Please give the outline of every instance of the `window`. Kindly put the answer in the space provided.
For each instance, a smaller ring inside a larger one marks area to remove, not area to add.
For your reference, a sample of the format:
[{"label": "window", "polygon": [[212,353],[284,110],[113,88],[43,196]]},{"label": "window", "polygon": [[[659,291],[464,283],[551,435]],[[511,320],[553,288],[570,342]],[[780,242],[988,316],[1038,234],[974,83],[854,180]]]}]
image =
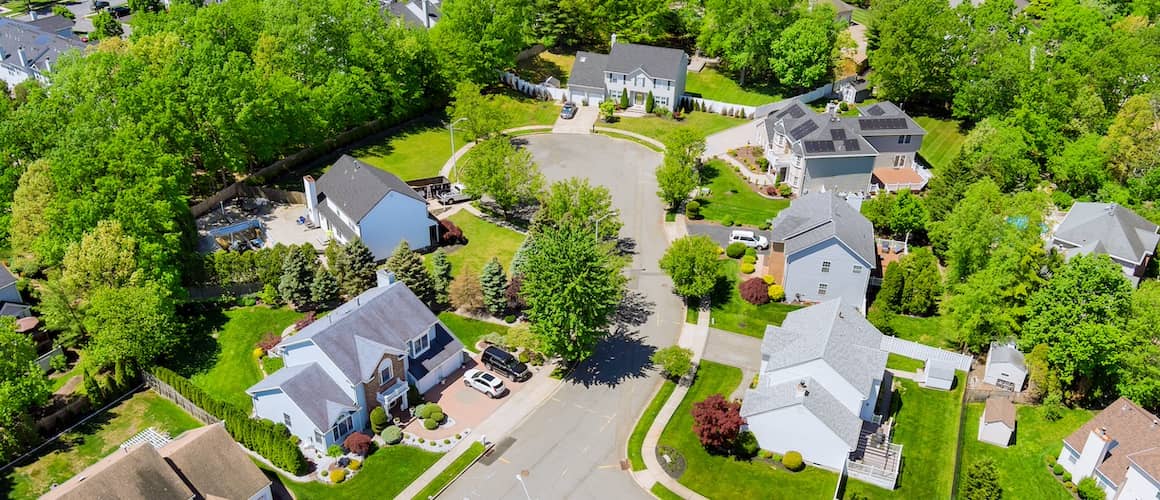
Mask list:
[{"label": "window", "polygon": [[821,296],[825,296],[827,292],[828,287],[828,283],[819,283],[818,288],[818,295]]},{"label": "window", "polygon": [[325,443],[323,434],[319,431],[315,429],[314,437],[314,441],[319,444],[321,445]]},{"label": "window", "polygon": [[424,352],[429,348],[429,339],[426,333],[418,338],[414,339],[410,342],[411,346],[411,356],[416,357],[420,355]]},{"label": "window", "polygon": [[821,272],[826,273],[830,272],[831,262],[829,261],[823,261],[821,265]]},{"label": "window", "polygon": [[903,135],[898,137],[898,144],[910,144],[911,142],[912,136],[910,135]]},{"label": "window", "polygon": [[638,87],[644,87],[645,85],[645,77],[641,76],[638,76],[635,80],[635,85]]},{"label": "window", "polygon": [[653,85],[653,87],[659,87],[659,80],[654,78],[652,83]]},{"label": "window", "polygon": [[853,268],[853,273],[857,274],[861,274],[864,268],[860,265],[854,265]]},{"label": "window", "polygon": [[332,435],[334,443],[341,442],[342,438],[349,434],[352,429],[351,419],[349,413],[348,415],[343,416],[333,428]]},{"label": "window", "polygon": [[283,416],[283,422],[287,428],[293,427],[292,426],[291,422],[291,418],[288,414],[284,413]]},{"label": "window", "polygon": [[612,82],[614,81],[614,75],[611,73],[606,73],[607,79],[607,81]]},{"label": "window", "polygon": [[669,103],[668,102],[668,98],[666,97],[655,97],[655,104],[659,106],[667,107]]},{"label": "window", "polygon": [[905,166],[906,162],[906,155],[895,155],[893,162],[893,167],[897,168]]},{"label": "window", "polygon": [[388,359],[384,361],[384,362],[380,372],[380,385],[385,385],[386,383],[394,378],[393,373],[393,367],[392,360]]}]

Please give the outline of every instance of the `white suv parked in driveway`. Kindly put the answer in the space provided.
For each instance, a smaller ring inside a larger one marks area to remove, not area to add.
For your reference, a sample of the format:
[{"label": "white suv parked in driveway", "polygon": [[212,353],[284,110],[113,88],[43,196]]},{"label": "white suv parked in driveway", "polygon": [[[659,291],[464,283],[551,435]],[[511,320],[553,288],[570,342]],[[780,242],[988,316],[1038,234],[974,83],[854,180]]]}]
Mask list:
[{"label": "white suv parked in driveway", "polygon": [[749,247],[760,249],[766,249],[769,245],[768,241],[764,236],[756,235],[753,231],[741,230],[732,231],[729,239],[730,243],[741,243]]}]

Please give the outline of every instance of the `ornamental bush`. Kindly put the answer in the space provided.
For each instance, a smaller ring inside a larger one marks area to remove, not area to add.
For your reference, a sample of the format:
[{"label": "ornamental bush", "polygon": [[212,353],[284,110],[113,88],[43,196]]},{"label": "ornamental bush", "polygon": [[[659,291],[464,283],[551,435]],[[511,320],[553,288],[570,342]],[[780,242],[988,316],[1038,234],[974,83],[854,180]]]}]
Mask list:
[{"label": "ornamental bush", "polygon": [[768,287],[767,292],[770,301],[779,302],[785,299],[785,292],[783,287],[779,285],[773,284]]},{"label": "ornamental bush", "polygon": [[402,430],[398,426],[390,425],[383,429],[380,435],[385,442],[390,445],[398,444],[402,440],[403,436]]},{"label": "ornamental bush", "polygon": [[742,298],[748,302],[755,305],[760,305],[768,303],[770,299],[768,292],[768,287],[761,278],[751,278],[739,284],[739,291]]},{"label": "ornamental bush", "polygon": [[372,430],[375,434],[381,434],[388,425],[389,419],[385,411],[381,405],[372,410],[369,416],[370,423]]},{"label": "ornamental bush", "polygon": [[427,419],[432,418],[433,413],[443,413],[441,408],[438,404],[432,403],[427,403],[417,408],[415,414],[418,418],[423,419]]},{"label": "ornamental bush", "polygon": [[330,457],[338,457],[344,454],[343,447],[337,444],[331,444],[327,449],[327,455]]},{"label": "ornamental bush", "polygon": [[800,452],[794,451],[788,451],[782,459],[782,463],[789,471],[797,472],[804,469],[804,463]]},{"label": "ornamental bush", "polygon": [[753,274],[756,270],[755,265],[751,263],[747,263],[743,262],[740,267],[740,272],[743,274]]},{"label": "ornamental bush", "polygon": [[347,467],[349,469],[352,471],[356,471],[360,469],[362,464],[362,462],[358,460],[351,460]]},{"label": "ornamental bush", "polygon": [[700,213],[701,205],[698,201],[694,200],[686,203],[685,210],[685,214],[687,218],[691,220],[695,220],[700,218]]},{"label": "ornamental bush", "polygon": [[1059,463],[1055,463],[1052,468],[1052,471],[1054,475],[1059,476],[1064,472],[1063,466]]},{"label": "ornamental bush", "polygon": [[775,278],[771,275],[766,274],[762,276],[763,281],[768,285],[773,285],[775,282]]},{"label": "ornamental bush", "polygon": [[334,484],[340,483],[344,481],[346,477],[346,469],[334,469],[329,472],[329,478]]},{"label": "ornamental bush", "polygon": [[1072,474],[1069,472],[1065,471],[1062,475],[1062,477],[1063,481],[1067,482],[1072,480]]},{"label": "ornamental bush", "polygon": [[424,428],[428,430],[432,430],[436,429],[439,425],[437,421],[432,418],[428,418],[423,420],[423,424]]},{"label": "ornamental bush", "polygon": [[430,418],[441,424],[446,418],[445,414],[441,411],[436,411],[431,413]]},{"label": "ornamental bush", "polygon": [[750,247],[746,247],[744,255],[749,257],[753,257],[756,258],[757,254],[757,250],[754,248]]},{"label": "ornamental bush", "polygon": [[259,348],[255,348],[252,352],[252,358],[256,361],[263,357],[265,355],[265,351],[263,349]]},{"label": "ornamental bush", "polygon": [[1104,491],[1095,481],[1092,477],[1086,477],[1076,485],[1076,490],[1079,497],[1083,500],[1104,500],[1106,496]]},{"label": "ornamental bush", "polygon": [[732,216],[726,215],[728,216],[723,217],[721,221],[721,224],[727,227],[733,226],[735,223],[734,219]]},{"label": "ornamental bush", "polygon": [[713,453],[729,453],[741,427],[746,421],[739,415],[740,403],[727,401],[721,394],[714,394],[701,401],[694,403],[692,411],[694,423],[693,430],[703,447]]},{"label": "ornamental bush", "polygon": [[738,459],[749,460],[756,456],[759,449],[758,443],[754,434],[749,431],[741,431],[734,443],[734,454]]},{"label": "ornamental bush", "polygon": [[788,184],[780,183],[777,188],[780,195],[784,197],[790,196],[792,193],[792,188]]},{"label": "ornamental bush", "polygon": [[746,254],[746,255],[743,256],[741,260],[743,264],[756,264],[757,259],[756,256]]},{"label": "ornamental bush", "polygon": [[361,432],[354,432],[347,437],[343,443],[343,447],[351,452],[365,457],[370,454],[372,441],[371,437]]},{"label": "ornamental bush", "polygon": [[725,252],[728,257],[735,259],[739,258],[743,256],[747,247],[743,243],[735,242],[727,246]]}]

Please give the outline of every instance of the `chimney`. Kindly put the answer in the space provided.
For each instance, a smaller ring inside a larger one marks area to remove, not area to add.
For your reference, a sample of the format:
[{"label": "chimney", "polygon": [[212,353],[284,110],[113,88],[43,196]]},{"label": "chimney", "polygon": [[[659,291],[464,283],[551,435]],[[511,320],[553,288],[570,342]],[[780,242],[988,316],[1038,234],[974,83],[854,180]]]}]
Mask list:
[{"label": "chimney", "polygon": [[307,215],[311,223],[317,225],[321,225],[319,219],[317,203],[318,201],[318,197],[316,185],[314,178],[309,175],[303,177],[306,201],[307,201]]},{"label": "chimney", "polygon": [[21,67],[23,68],[27,68],[28,64],[26,55],[22,46],[19,46],[17,52]]},{"label": "chimney", "polygon": [[423,21],[425,27],[429,29],[431,28],[430,18],[428,8],[429,10],[428,4],[428,0],[421,0],[422,5]]},{"label": "chimney", "polygon": [[50,72],[52,71],[51,60],[50,58],[46,58],[44,62],[46,72]]},{"label": "chimney", "polygon": [[610,53],[612,48],[616,44],[617,40],[617,35],[618,34],[614,33],[611,36],[610,49]]},{"label": "chimney", "polygon": [[380,269],[376,271],[376,283],[378,287],[383,287],[388,286],[392,284],[397,281],[395,275],[391,272],[385,269]]},{"label": "chimney", "polygon": [[[1075,464],[1071,466],[1071,472],[1076,481],[1086,477],[1091,477],[1096,469],[1103,461],[1112,444],[1112,439],[1108,436],[1106,427],[1101,427],[1098,429],[1091,431],[1085,442],[1078,459]],[[1067,467],[1067,462],[1064,460],[1063,464]]]}]

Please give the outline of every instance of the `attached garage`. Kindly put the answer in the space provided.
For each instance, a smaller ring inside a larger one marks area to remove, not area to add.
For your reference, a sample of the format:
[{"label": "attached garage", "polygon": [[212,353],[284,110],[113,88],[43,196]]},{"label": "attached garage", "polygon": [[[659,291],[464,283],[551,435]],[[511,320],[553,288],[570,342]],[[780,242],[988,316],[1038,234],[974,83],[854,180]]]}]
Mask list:
[{"label": "attached garage", "polygon": [[416,386],[421,393],[425,393],[444,379],[450,376],[463,365],[464,358],[463,345],[450,334],[440,323],[434,327],[435,333],[429,348],[417,357],[408,360],[408,381]]}]

